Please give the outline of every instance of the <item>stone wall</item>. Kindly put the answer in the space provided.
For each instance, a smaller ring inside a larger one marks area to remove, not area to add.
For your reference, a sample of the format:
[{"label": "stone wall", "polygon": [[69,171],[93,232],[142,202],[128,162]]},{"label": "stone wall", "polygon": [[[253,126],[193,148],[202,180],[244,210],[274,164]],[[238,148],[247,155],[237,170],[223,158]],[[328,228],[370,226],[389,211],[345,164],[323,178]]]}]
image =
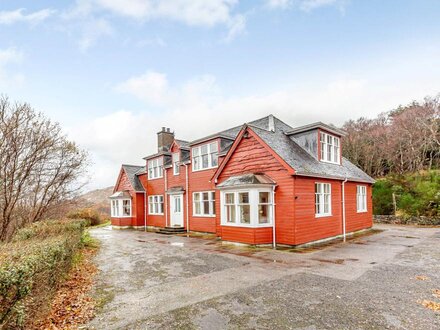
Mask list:
[{"label": "stone wall", "polygon": [[417,217],[413,216],[409,217],[396,216],[392,215],[374,215],[374,223],[397,224],[422,225],[433,226],[433,225],[440,226],[440,217],[435,218],[433,217],[427,217],[423,216]]}]

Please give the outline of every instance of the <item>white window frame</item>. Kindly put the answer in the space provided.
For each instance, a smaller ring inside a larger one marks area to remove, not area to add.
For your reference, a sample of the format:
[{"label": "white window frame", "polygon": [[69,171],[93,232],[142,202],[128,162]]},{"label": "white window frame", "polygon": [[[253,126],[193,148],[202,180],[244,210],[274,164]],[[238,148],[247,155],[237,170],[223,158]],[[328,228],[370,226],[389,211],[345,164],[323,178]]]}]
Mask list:
[{"label": "white window frame", "polygon": [[[125,199],[112,199],[111,202],[111,217],[120,218],[127,218],[132,217],[132,204],[131,199],[127,198],[123,198]],[[129,214],[124,214],[124,202],[128,202],[129,204]]]},{"label": "white window frame", "polygon": [[148,214],[151,215],[163,215],[164,213],[164,196],[162,195],[152,195],[148,196]]},{"label": "white window frame", "polygon": [[[315,183],[315,218],[331,216],[332,214],[332,202],[331,185],[330,183],[316,182]],[[325,207],[326,203],[328,206],[328,209],[326,213],[325,211]],[[326,194],[325,190],[325,187],[328,187],[328,191]],[[326,197],[328,197],[327,203],[326,202]],[[322,208],[321,206],[317,205],[322,205]]]},{"label": "white window frame", "polygon": [[[239,189],[229,190],[229,189],[221,191],[220,197],[221,211],[221,226],[246,227],[254,228],[265,227],[273,227],[274,207],[274,194],[272,188],[249,188],[247,189]],[[268,210],[268,217],[267,222],[261,223],[259,221],[259,207],[260,203],[259,194],[261,192],[267,192],[269,195],[269,199],[268,203],[261,203],[261,205],[269,205]],[[240,207],[243,205],[249,205],[250,209],[250,223],[240,223]],[[235,213],[234,222],[227,222],[227,207],[234,207]],[[239,202],[239,193],[249,193],[249,203],[244,204]],[[226,204],[226,194],[233,194],[234,198],[233,203]]]},{"label": "white window frame", "polygon": [[367,186],[363,185],[357,185],[356,192],[356,197],[357,213],[362,213],[367,212]]},{"label": "white window frame", "polygon": [[[193,216],[196,217],[214,217],[216,216],[215,211],[215,191],[203,191],[199,192],[193,192]],[[208,211],[207,213],[205,209],[205,205],[204,201],[209,203]],[[203,199],[203,195],[207,193],[208,195],[208,199]],[[198,203],[199,207],[200,213],[196,213],[197,205]],[[195,197],[198,196],[198,198]]]},{"label": "white window frame", "polygon": [[319,156],[321,161],[334,164],[340,164],[340,153],[341,147],[340,142],[340,138],[330,134],[321,131],[319,134],[320,152]]},{"label": "white window frame", "polygon": [[151,180],[161,178],[163,177],[163,157],[159,157],[149,160],[148,161],[148,179]]},{"label": "white window frame", "polygon": [[[204,144],[192,148],[191,152],[192,162],[192,171],[194,172],[201,171],[218,167],[218,156],[219,148],[218,141],[208,143]],[[208,159],[206,167],[203,167],[203,158],[204,154]],[[206,153],[202,153],[204,148],[206,148]],[[213,160],[215,154],[215,163]]]},{"label": "white window frame", "polygon": [[178,152],[172,154],[173,173],[173,175],[179,175],[180,173],[180,153]]}]

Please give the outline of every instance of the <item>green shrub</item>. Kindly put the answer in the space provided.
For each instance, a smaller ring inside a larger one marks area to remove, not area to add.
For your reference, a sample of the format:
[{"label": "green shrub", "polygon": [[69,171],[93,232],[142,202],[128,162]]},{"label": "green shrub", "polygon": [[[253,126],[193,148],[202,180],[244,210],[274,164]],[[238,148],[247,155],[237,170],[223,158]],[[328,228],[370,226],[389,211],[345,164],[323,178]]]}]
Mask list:
[{"label": "green shrub", "polygon": [[393,214],[394,210],[393,206],[392,197],[393,192],[395,193],[398,214],[405,216],[424,216],[435,217],[440,216],[440,170],[434,170],[398,176],[391,176],[378,180],[373,187],[373,192],[374,214],[379,215],[386,215]]},{"label": "green shrub", "polygon": [[394,213],[394,209],[392,199],[392,192],[393,194],[392,184],[385,179],[380,179],[382,180],[377,180],[373,186],[373,213],[376,215],[390,215]]},{"label": "green shrub", "polygon": [[85,209],[80,209],[70,212],[67,216],[68,218],[73,219],[82,219],[87,220],[90,226],[94,226],[99,225],[102,221],[101,217],[98,211],[95,210],[90,208],[83,208]]},{"label": "green shrub", "polygon": [[81,240],[84,230],[84,221],[49,221],[34,224],[19,231],[12,241],[0,245],[0,328],[28,328],[34,320],[45,313],[58,284],[69,270],[74,256],[81,245]]}]

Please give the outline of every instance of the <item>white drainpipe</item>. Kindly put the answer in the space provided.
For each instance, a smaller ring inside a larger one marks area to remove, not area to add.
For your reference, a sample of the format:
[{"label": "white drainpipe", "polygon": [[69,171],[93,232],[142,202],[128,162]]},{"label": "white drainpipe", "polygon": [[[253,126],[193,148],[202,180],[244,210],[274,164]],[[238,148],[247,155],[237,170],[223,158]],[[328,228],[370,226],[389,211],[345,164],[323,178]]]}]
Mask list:
[{"label": "white drainpipe", "polygon": [[342,182],[342,211],[343,229],[343,241],[346,242],[346,218],[345,199],[345,184],[348,180],[348,178],[344,178],[346,179]]},{"label": "white drainpipe", "polygon": [[188,172],[188,165],[186,164],[184,164],[186,173],[186,224],[187,232],[189,232],[189,189]]},{"label": "white drainpipe", "polygon": [[167,186],[167,172],[165,168],[163,169],[164,173],[164,181],[165,187],[164,198],[165,206],[164,204],[165,209],[166,225],[167,228],[168,224],[168,203]]},{"label": "white drainpipe", "polygon": [[147,217],[147,195],[145,190],[144,192],[144,230],[146,233],[147,229],[146,219]]},{"label": "white drainpipe", "polygon": [[275,210],[276,203],[275,202],[275,186],[273,186],[272,197],[272,210],[273,228],[273,248],[276,249],[276,231]]}]

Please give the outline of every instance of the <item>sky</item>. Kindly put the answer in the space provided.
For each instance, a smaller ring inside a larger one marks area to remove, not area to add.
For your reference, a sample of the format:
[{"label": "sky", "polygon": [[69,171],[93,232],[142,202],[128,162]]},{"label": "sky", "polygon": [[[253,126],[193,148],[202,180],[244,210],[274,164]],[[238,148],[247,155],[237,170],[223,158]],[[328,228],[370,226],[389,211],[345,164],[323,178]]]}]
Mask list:
[{"label": "sky", "polygon": [[156,151],[156,134],[162,126],[170,127],[179,139],[192,140],[272,113],[293,127],[319,121],[339,125],[350,119],[369,118],[415,100],[440,93],[440,0],[251,0],[83,0],[72,1],[50,0],[0,0],[0,93],[14,101],[27,102],[53,120],[59,122],[70,139],[89,152],[91,161],[87,189],[107,187],[115,183],[121,164],[144,165],[143,157]]}]

